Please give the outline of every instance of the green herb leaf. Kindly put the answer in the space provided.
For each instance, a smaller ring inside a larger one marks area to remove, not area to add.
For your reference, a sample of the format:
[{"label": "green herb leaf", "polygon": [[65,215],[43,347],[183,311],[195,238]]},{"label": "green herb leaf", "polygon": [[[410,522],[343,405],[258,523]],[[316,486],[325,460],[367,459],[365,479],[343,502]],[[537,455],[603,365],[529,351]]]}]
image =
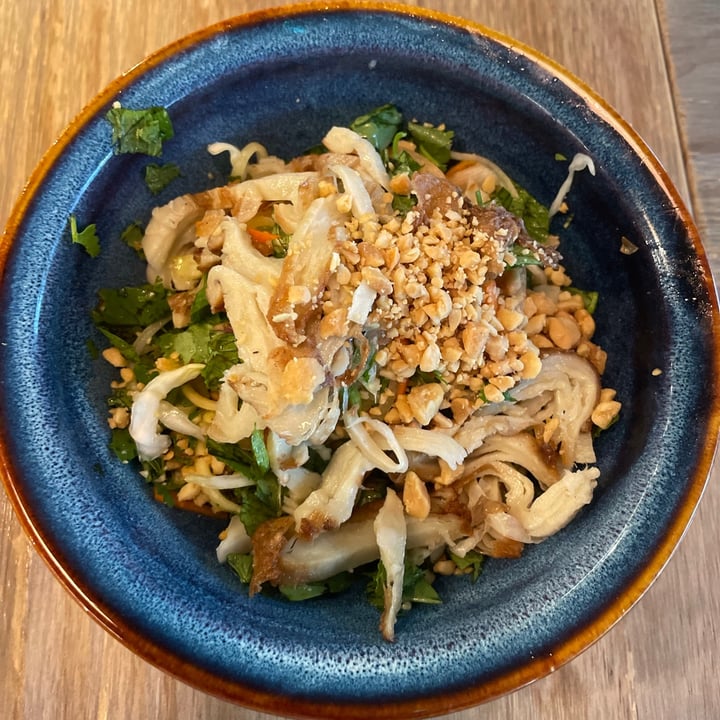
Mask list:
[{"label": "green herb leaf", "polygon": [[417,146],[419,152],[444,171],[450,159],[450,155],[454,136],[454,132],[450,130],[441,130],[433,126],[410,122],[408,125],[408,129]]},{"label": "green herb leaf", "polygon": [[[143,461],[142,466],[146,479],[150,483],[157,483],[157,481],[162,481],[165,477],[165,463],[162,457],[161,457],[148,461]],[[170,501],[165,504],[174,505],[174,499],[170,494]],[[160,488],[158,488],[159,494],[162,494]]]},{"label": "green herb leaf", "polygon": [[253,568],[253,559],[252,554],[234,553],[230,553],[227,557],[227,562],[229,566],[238,576],[243,583],[249,584],[252,578]]},{"label": "green herb leaf", "polygon": [[181,175],[179,167],[173,163],[168,163],[163,165],[159,165],[155,163],[151,163],[145,167],[145,183],[153,195],[159,194],[168,184]]},{"label": "green herb leaf", "polygon": [[136,252],[141,258],[145,256],[142,249],[142,242],[144,235],[144,229],[141,223],[137,222],[132,222],[122,232],[120,236],[121,241]]},{"label": "green herb leaf", "polygon": [[283,596],[292,601],[303,601],[317,597],[326,594],[336,594],[345,590],[352,584],[352,575],[347,572],[339,574],[324,581],[320,581],[311,583],[303,583],[296,585],[280,585],[278,589]]},{"label": "green herb leaf", "polygon": [[228,325],[228,319],[226,314],[222,312],[214,313],[207,298],[206,289],[206,274],[197,289],[191,306],[190,319],[190,324],[207,323],[214,326],[221,326]]},{"label": "green herb leaf", "polygon": [[282,229],[279,224],[275,224],[271,229],[271,231],[276,237],[271,241],[271,245],[273,256],[277,258],[282,258],[286,257],[288,250],[291,236]]},{"label": "green herb leaf", "polygon": [[363,137],[369,140],[378,151],[382,151],[391,144],[402,123],[403,117],[399,110],[391,104],[387,104],[373,110],[369,113],[361,116],[351,123],[350,128]]},{"label": "green herb leaf", "polygon": [[[409,603],[439,604],[442,602],[440,597],[429,581],[425,570],[406,559],[403,581],[402,603]],[[366,589],[366,593],[369,603],[379,609],[384,609],[384,590],[387,580],[387,575],[383,562],[379,561],[375,572],[373,573]]]},{"label": "green herb leaf", "polygon": [[417,203],[417,198],[412,195],[393,194],[392,208],[404,216],[411,210],[414,208]]},{"label": "green herb leaf", "polygon": [[170,316],[171,312],[167,300],[167,291],[160,282],[153,284],[146,284],[138,286],[123,287],[118,289],[108,288],[99,290],[100,303],[93,313],[93,318],[96,325],[104,325],[111,328],[126,327],[146,327],[152,323]]},{"label": "green herb leaf", "polygon": [[96,232],[96,224],[90,224],[81,231],[78,231],[76,218],[74,214],[70,214],[69,221],[72,242],[80,244],[91,257],[97,257],[100,252],[100,242]]},{"label": "green herb leaf", "polygon": [[260,471],[267,473],[270,468],[270,461],[268,451],[264,439],[264,431],[258,428],[255,428],[252,433],[250,438],[251,442],[251,446],[256,465]]},{"label": "green herb leaf", "polygon": [[170,118],[165,108],[155,106],[145,109],[130,109],[116,105],[109,110],[106,117],[112,128],[112,141],[116,154],[127,153],[136,153],[157,156],[161,155],[163,142],[174,137],[174,132]]},{"label": "green herb leaf", "polygon": [[261,474],[254,462],[254,458],[251,453],[237,444],[221,443],[208,438],[207,441],[207,448],[209,453],[224,463],[234,471],[242,474],[252,479],[257,480]]},{"label": "green herb leaf", "polygon": [[169,507],[174,507],[176,503],[176,497],[172,490],[167,485],[162,482],[154,483],[153,489],[156,495],[160,498],[161,502]]},{"label": "green herb leaf", "polygon": [[360,507],[376,501],[384,500],[387,494],[387,482],[379,477],[369,474],[363,482],[356,498],[355,507]]},{"label": "green herb leaf", "polygon": [[214,325],[207,323],[196,323],[183,330],[174,330],[158,336],[155,343],[163,355],[168,356],[176,352],[185,364],[195,362],[206,365],[201,372],[202,378],[209,389],[216,389],[220,385],[225,371],[239,362],[237,347],[234,334],[216,330]]},{"label": "green herb leaf", "polygon": [[550,220],[548,209],[522,188],[516,185],[518,196],[514,199],[506,188],[500,187],[492,194],[492,198],[512,213],[523,220],[528,234],[538,242],[545,243],[548,237]]},{"label": "green herb leaf", "polygon": [[234,493],[241,506],[239,514],[248,534],[252,536],[259,526],[265,521],[280,517],[282,513],[282,500],[284,492],[277,479],[274,475],[269,473],[257,477],[255,486],[236,489]]},{"label": "green herb leaf", "polygon": [[470,550],[463,558],[449,551],[450,558],[461,571],[469,570],[472,577],[473,583],[477,580],[483,568],[485,557],[476,551]]},{"label": "green herb leaf", "polygon": [[528,248],[516,243],[515,243],[512,250],[513,254],[515,255],[516,261],[513,267],[525,267],[533,265],[541,265],[543,264],[539,257]]},{"label": "green herb leaf", "polygon": [[410,384],[415,385],[431,384],[436,383],[446,384],[441,371],[439,370],[428,372],[417,370],[410,380]]},{"label": "green herb leaf", "polygon": [[582,297],[585,309],[592,315],[596,311],[599,299],[599,293],[596,291],[588,291],[573,287],[567,287],[566,290],[571,293]]},{"label": "green herb leaf", "polygon": [[114,428],[111,433],[110,448],[117,457],[124,463],[131,461],[137,457],[137,448],[127,428]]},{"label": "green herb leaf", "polygon": [[401,150],[399,146],[399,142],[408,135],[404,132],[397,132],[393,139],[392,145],[382,153],[386,156],[384,159],[386,165],[393,175],[397,175],[405,173],[410,175],[421,167],[420,163],[415,160],[406,150]]}]

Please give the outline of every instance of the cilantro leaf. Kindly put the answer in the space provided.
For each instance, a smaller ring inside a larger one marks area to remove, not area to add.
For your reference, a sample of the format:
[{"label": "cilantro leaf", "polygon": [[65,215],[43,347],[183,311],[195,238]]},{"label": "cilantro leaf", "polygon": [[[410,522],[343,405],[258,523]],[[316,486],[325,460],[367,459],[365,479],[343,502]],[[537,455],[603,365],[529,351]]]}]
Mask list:
[{"label": "cilantro leaf", "polygon": [[377,151],[381,151],[391,144],[402,123],[403,117],[399,110],[391,104],[386,104],[375,109],[368,113],[357,118],[351,123],[350,128],[357,133],[371,142]]},{"label": "cilantro leaf", "polygon": [[111,433],[110,448],[122,463],[127,463],[137,457],[137,449],[135,443],[130,434],[128,428],[114,428]]},{"label": "cilantro leaf", "polygon": [[255,473],[256,485],[237,489],[233,492],[241,507],[239,516],[248,533],[251,537],[260,525],[265,521],[277,518],[282,515],[282,505],[284,490],[275,476],[271,473],[259,475],[256,468]]},{"label": "cilantro leaf", "polygon": [[96,224],[90,224],[81,231],[78,231],[76,217],[72,213],[69,218],[70,231],[72,242],[82,245],[87,253],[92,257],[98,257],[100,250],[100,242],[96,232]]},{"label": "cilantro leaf", "polygon": [[98,292],[100,303],[93,313],[93,318],[96,325],[104,325],[111,328],[126,327],[139,327],[143,328],[165,317],[169,318],[171,313],[167,300],[167,291],[160,282],[153,284],[145,284],[138,286],[128,286],[117,289],[109,288],[100,289]]},{"label": "cilantro leaf", "polygon": [[232,333],[219,331],[210,323],[196,323],[183,330],[166,332],[156,338],[155,343],[164,356],[168,356],[176,352],[185,364],[193,362],[202,363],[206,365],[200,373],[209,389],[215,389],[220,385],[224,372],[234,365],[238,364],[239,360],[235,338]]},{"label": "cilantro leaf", "polygon": [[518,196],[513,198],[505,187],[498,188],[492,195],[493,199],[512,213],[523,220],[528,234],[538,242],[545,243],[548,237],[550,220],[548,209],[524,189],[516,185]]},{"label": "cilantro leaf", "polygon": [[116,154],[129,153],[145,154],[151,156],[161,156],[163,141],[173,138],[174,132],[171,120],[165,108],[156,106],[145,109],[129,109],[116,104],[107,112],[106,117],[112,128],[112,142]]},{"label": "cilantro leaf", "polygon": [[142,242],[144,235],[144,229],[141,223],[136,221],[129,224],[122,232],[119,239],[138,254],[142,259],[144,255],[142,248]]},{"label": "cilantro leaf", "polygon": [[179,167],[173,163],[167,163],[163,165],[159,165],[155,163],[149,163],[145,169],[145,183],[153,195],[159,194],[168,184],[181,175]]}]

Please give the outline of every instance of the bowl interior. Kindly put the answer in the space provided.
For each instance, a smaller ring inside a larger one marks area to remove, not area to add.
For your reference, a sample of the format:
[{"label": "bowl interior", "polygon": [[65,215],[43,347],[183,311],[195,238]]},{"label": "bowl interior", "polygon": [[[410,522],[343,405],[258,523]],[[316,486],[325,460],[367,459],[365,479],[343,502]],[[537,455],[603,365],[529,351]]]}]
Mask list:
[{"label": "bowl interior", "polygon": [[[193,683],[207,672],[224,696],[268,708],[278,688],[296,703],[315,702],[339,705],[417,703],[431,711],[445,693],[445,710],[520,684],[577,652],[573,637],[583,646],[608,627],[598,619],[610,607],[619,618],[621,597],[636,599],[649,581],[637,582],[650,564],[657,573],[668,556],[667,536],[690,499],[696,500],[707,469],[707,430],[714,432],[714,339],[715,301],[697,239],[663,186],[651,158],[637,156],[634,138],[591,110],[591,104],[558,70],[512,49],[499,38],[421,16],[367,10],[291,14],[240,20],[182,43],[175,53],[162,53],[102,94],[72,128],[34,186],[14,237],[2,289],[2,400],[6,449],[14,464],[13,488],[30,528],[73,581],[77,595],[112,621],[112,629],[142,654]],[[98,288],[142,281],[143,266],[118,237],[129,222],[147,222],[151,208],[179,194],[223,183],[230,167],[204,150],[209,142],[259,140],[273,153],[288,158],[316,144],[329,128],[389,101],[411,118],[445,124],[456,131],[456,148],[486,155],[548,205],[568,170],[555,156],[585,152],[595,159],[597,175],[579,174],[568,199],[574,220],[561,234],[566,266],[577,286],[600,291],[596,338],[609,352],[604,385],[616,388],[624,407],[620,421],[596,443],[602,478],[594,501],[568,528],[515,561],[490,561],[478,582],[456,579],[441,581],[442,606],[417,608],[399,620],[396,644],[383,643],[377,631],[378,615],[363,599],[363,581],[343,596],[300,604],[247,595],[227,569],[216,564],[214,549],[223,522],[180,512],[155,503],[134,467],[120,464],[107,448],[105,397],[114,372],[88,350],[88,340],[102,345],[89,318]],[[128,107],[167,106],[177,135],[165,145],[162,162],[176,162],[184,174],[155,199],[143,185],[144,156],[113,156],[104,114],[116,98]],[[70,242],[66,224],[73,212],[81,225],[96,222],[103,252],[93,260]],[[632,256],[620,253],[622,235],[639,247]],[[692,428],[674,419],[695,417]]]}]

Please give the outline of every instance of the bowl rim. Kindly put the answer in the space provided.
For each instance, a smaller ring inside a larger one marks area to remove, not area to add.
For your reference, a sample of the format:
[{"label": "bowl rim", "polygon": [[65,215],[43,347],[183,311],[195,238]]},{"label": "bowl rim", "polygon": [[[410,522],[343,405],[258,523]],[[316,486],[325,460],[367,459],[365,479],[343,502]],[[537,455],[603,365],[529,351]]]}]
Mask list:
[{"label": "bowl rim", "polygon": [[[636,131],[595,91],[560,64],[527,45],[479,23],[439,11],[380,0],[314,0],[245,13],[219,22],[188,34],[160,48],[107,85],[72,120],[38,162],[11,211],[0,244],[0,283],[4,280],[6,266],[21,224],[37,193],[41,192],[45,178],[73,139],[93,116],[145,73],[179,53],[223,33],[247,29],[262,22],[304,15],[365,11],[386,13],[435,22],[485,37],[525,57],[543,69],[554,74],[573,93],[589,99],[593,113],[612,126],[629,145],[673,204],[686,229],[708,286],[712,316],[719,318],[717,293],[706,254],[692,216],[660,161]],[[424,717],[460,710],[490,701],[542,678],[580,654],[614,626],[646,592],[668,562],[686,532],[709,479],[720,428],[720,353],[717,346],[717,336],[713,336],[710,360],[718,379],[708,391],[708,438],[681,504],[677,507],[661,541],[655,547],[641,570],[605,608],[577,631],[563,638],[547,656],[534,658],[483,683],[419,700],[401,700],[371,709],[377,718]],[[150,641],[70,575],[24,497],[3,427],[0,423],[0,476],[11,504],[32,546],[66,589],[91,617],[125,646],[146,661],[183,682],[205,692],[255,710],[291,717],[366,718],[369,707],[358,702],[340,703],[298,699],[259,690],[235,681],[225,680],[180,659]]]}]

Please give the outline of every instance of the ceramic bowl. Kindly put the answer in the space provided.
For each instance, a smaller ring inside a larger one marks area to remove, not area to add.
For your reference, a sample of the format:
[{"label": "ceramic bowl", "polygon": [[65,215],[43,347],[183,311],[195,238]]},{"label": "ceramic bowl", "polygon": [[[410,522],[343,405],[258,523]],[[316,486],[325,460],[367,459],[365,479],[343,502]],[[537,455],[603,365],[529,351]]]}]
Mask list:
[{"label": "ceramic bowl", "polygon": [[[371,2],[359,8],[331,2],[239,17],[193,35],[153,55],[95,98],[44,157],[14,209],[3,246],[1,343],[2,453],[5,486],[27,532],[63,584],[104,627],[142,657],[191,685],[246,706],[283,715],[342,718],[426,716],[460,709],[501,695],[554,670],[596,640],[637,601],[667,561],[690,520],[709,472],[718,426],[718,310],[710,272],[695,228],[670,180],[643,142],[599,97],[556,64],[520,44],[481,27],[418,9]],[[563,235],[567,266],[577,285],[600,291],[596,336],[610,354],[604,384],[616,388],[623,405],[620,421],[597,441],[602,478],[593,503],[566,529],[512,561],[490,561],[478,582],[453,578],[439,582],[443,605],[417,608],[399,620],[395,644],[380,639],[377,612],[364,601],[362,590],[300,604],[247,595],[213,553],[221,523],[154,503],[134,467],[121,464],[108,449],[105,396],[113,371],[87,350],[94,333],[90,315],[99,288],[143,281],[143,267],[118,236],[131,221],[146,221],[152,206],[183,192],[208,187],[225,168],[205,151],[208,142],[260,140],[274,153],[288,158],[317,143],[326,130],[390,101],[408,116],[454,128],[459,148],[488,156],[544,203],[550,203],[568,168],[554,157],[584,152],[593,158],[598,172],[575,183],[569,199],[575,219]],[[164,146],[163,162],[177,162],[184,174],[155,199],[140,178],[147,157],[113,154],[105,113],[116,99],[128,107],[166,106],[174,120],[175,138]],[[81,224],[96,223],[103,250],[92,259],[70,242],[67,227],[72,212]],[[638,248],[634,255],[620,252],[623,235]]]}]

